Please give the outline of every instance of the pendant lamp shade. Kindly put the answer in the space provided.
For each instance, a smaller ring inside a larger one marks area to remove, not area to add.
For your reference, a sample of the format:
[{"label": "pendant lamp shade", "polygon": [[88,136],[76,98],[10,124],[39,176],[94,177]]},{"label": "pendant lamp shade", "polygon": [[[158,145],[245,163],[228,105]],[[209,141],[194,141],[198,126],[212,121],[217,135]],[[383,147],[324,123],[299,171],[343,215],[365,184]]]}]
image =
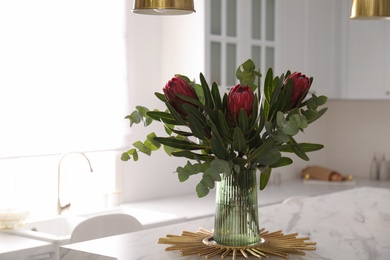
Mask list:
[{"label": "pendant lamp shade", "polygon": [[134,0],[133,12],[138,14],[157,15],[180,15],[195,13],[193,0]]},{"label": "pendant lamp shade", "polygon": [[351,14],[350,18],[355,19],[390,19],[390,0],[353,0],[352,3]]}]

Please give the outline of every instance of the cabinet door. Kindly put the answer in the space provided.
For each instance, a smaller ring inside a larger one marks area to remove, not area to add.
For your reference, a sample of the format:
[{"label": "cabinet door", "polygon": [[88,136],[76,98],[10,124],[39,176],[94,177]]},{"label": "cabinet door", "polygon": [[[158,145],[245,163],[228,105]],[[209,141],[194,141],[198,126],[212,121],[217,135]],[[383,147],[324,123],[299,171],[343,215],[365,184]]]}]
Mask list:
[{"label": "cabinet door", "polygon": [[277,28],[278,38],[278,57],[277,62],[278,71],[282,72],[288,70],[300,71],[314,78],[312,91],[325,95],[331,98],[339,98],[342,94],[342,85],[341,81],[342,69],[341,63],[342,41],[341,39],[343,31],[342,22],[342,0],[329,0],[325,1],[321,0],[280,0],[279,24]]},{"label": "cabinet door", "polygon": [[269,68],[274,68],[276,41],[275,42],[276,18],[276,0],[213,0],[206,3],[206,31],[205,35],[206,49],[206,73],[207,77],[210,82],[217,82],[219,86],[228,88],[234,85],[238,82],[235,77],[235,72],[238,65],[250,58],[252,59],[264,75]]},{"label": "cabinet door", "polygon": [[390,39],[390,25],[382,20],[371,21],[361,20],[348,20],[348,41],[347,64],[348,71],[347,98],[352,99],[390,99],[389,83],[390,65],[389,61],[390,57],[389,51]]}]

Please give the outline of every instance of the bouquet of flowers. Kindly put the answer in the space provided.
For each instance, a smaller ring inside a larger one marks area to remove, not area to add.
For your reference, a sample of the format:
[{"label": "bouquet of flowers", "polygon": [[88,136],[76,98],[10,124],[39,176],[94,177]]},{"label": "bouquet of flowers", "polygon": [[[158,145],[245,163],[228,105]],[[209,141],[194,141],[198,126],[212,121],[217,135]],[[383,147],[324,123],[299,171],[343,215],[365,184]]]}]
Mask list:
[{"label": "bouquet of flowers", "polygon": [[240,83],[231,88],[229,92],[221,96],[218,85],[214,82],[210,88],[201,72],[200,77],[200,85],[183,75],[176,75],[164,86],[163,93],[155,93],[156,97],[166,105],[166,111],[150,110],[143,106],[139,106],[125,118],[130,120],[130,127],[141,122],[146,126],[156,121],[162,124],[167,134],[165,137],[159,137],[154,133],[148,134],[144,142],[138,141],[133,144],[133,148],[123,153],[121,158],[124,162],[132,159],[137,162],[139,152],[149,155],[154,151],[162,147],[170,156],[183,157],[189,159],[185,165],[176,168],[180,182],[186,181],[191,175],[202,173],[202,178],[195,188],[199,197],[205,196],[214,188],[215,182],[221,180],[221,174],[229,175],[250,169],[260,169],[260,190],[265,189],[272,169],[292,164],[292,159],[282,154],[294,153],[303,160],[310,160],[306,153],[322,149],[324,145],[309,143],[298,143],[293,137],[301,132],[326,112],[327,108],[319,108],[327,102],[327,97],[312,94],[310,98],[305,99],[314,80],[298,72],[292,73],[288,71],[280,76],[274,76],[272,69],[268,70],[264,80],[263,89],[260,85],[262,75],[256,68],[254,62],[249,59],[237,68],[236,77]]}]

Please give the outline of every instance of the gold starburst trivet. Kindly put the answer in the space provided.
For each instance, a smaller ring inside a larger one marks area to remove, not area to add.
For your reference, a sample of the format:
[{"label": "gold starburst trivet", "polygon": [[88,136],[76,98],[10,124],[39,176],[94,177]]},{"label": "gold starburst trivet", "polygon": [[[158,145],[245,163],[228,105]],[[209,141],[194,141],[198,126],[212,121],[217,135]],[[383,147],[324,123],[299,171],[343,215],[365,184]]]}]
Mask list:
[{"label": "gold starburst trivet", "polygon": [[279,257],[288,258],[288,254],[294,254],[305,255],[304,250],[315,250],[316,242],[304,242],[310,238],[306,237],[297,238],[297,233],[283,235],[282,231],[278,231],[270,233],[264,229],[260,229],[261,236],[264,240],[261,244],[252,246],[240,247],[226,246],[217,244],[212,238],[213,232],[201,228],[196,232],[183,231],[181,236],[177,235],[168,235],[164,238],[160,238],[158,242],[160,244],[168,244],[173,245],[166,248],[166,251],[180,250],[182,256],[191,255],[196,255],[203,256],[207,259],[220,255],[223,260],[227,255],[232,255],[232,259],[236,260],[237,256],[241,255],[247,258],[251,255],[260,259],[263,257],[268,258],[268,255],[274,255]]}]

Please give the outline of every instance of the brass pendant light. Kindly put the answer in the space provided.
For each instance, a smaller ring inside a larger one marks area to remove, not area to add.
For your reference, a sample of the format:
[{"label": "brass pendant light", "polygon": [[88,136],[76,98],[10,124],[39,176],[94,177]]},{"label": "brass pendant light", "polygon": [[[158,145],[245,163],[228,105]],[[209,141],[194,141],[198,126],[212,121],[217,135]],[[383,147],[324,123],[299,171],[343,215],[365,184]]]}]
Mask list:
[{"label": "brass pendant light", "polygon": [[180,15],[195,13],[193,0],[134,0],[133,12],[138,14],[157,15]]},{"label": "brass pendant light", "polygon": [[352,3],[351,14],[350,18],[355,19],[390,19],[390,0],[353,0]]}]

